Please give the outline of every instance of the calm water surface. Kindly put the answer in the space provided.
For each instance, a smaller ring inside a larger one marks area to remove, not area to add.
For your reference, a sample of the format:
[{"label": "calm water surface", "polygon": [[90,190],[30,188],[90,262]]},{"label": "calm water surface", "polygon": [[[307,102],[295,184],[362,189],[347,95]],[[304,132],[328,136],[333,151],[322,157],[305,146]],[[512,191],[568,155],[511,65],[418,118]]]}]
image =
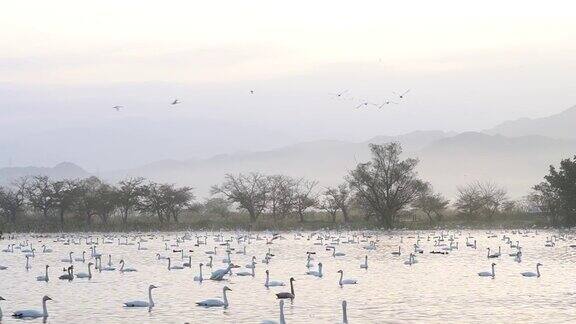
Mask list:
[{"label": "calm water surface", "polygon": [[[227,281],[194,282],[192,278],[198,274],[198,262],[208,263],[208,255],[203,253],[218,245],[213,270],[224,268],[225,249],[212,233],[208,233],[207,245],[195,246],[197,234],[204,236],[205,232],[191,233],[127,234],[129,245],[118,245],[119,234],[107,235],[115,243],[103,244],[102,234],[91,235],[93,242],[98,238],[97,252],[103,254],[103,265],[107,264],[107,255],[111,254],[114,265],[119,268],[118,261],[123,258],[128,266],[138,269],[135,273],[103,272],[94,271],[92,279],[76,279],[70,282],[57,279],[66,263],[60,262],[72,251],[77,258],[86,250],[87,263],[74,262],[75,272],[87,272],[91,246],[83,238],[77,243],[64,244],[68,238],[82,238],[87,234],[67,234],[66,239],[58,239],[56,235],[44,238],[21,235],[14,240],[0,241],[4,250],[9,243],[31,242],[37,253],[30,261],[32,268],[26,272],[24,253],[17,249],[12,253],[0,253],[0,264],[9,268],[0,272],[0,295],[7,300],[0,303],[4,314],[2,324],[19,322],[9,316],[13,311],[23,309],[41,309],[41,297],[46,294],[54,299],[48,303],[48,323],[257,323],[267,319],[278,320],[278,302],[274,293],[289,291],[289,286],[264,288],[265,270],[269,269],[272,280],[280,280],[288,284],[290,277],[294,277],[296,298],[285,303],[286,323],[336,323],[342,321],[341,300],[348,302],[348,318],[350,323],[481,323],[489,322],[528,323],[575,323],[576,295],[575,291],[576,255],[574,232],[538,231],[527,232],[493,231],[494,237],[483,231],[446,232],[445,245],[451,235],[460,246],[447,255],[429,254],[431,250],[442,250],[442,246],[434,246],[438,232],[398,232],[346,232],[321,234],[333,237],[320,244],[316,234],[309,239],[312,233],[281,233],[284,238],[265,244],[269,233],[252,233],[250,243],[231,241],[233,263],[244,266],[257,256],[256,277],[231,276]],[[177,266],[184,261],[172,249],[192,250],[192,268],[168,271],[166,260],[156,260],[156,253],[172,257]],[[154,292],[155,306],[152,310],[123,308],[123,302],[130,300],[147,300],[147,287],[151,284],[159,286]],[[221,296],[224,284],[233,290],[227,293],[230,304],[227,309],[197,307],[194,302]],[[314,263],[323,262],[324,278],[306,276],[306,251],[316,251]],[[419,235],[423,254],[417,254],[418,263],[410,266],[404,264]],[[507,254],[517,251],[501,239],[505,234],[514,242],[519,241],[523,252],[521,263]],[[339,287],[339,269],[344,270],[344,277],[358,279],[358,285]],[[519,273],[534,270],[537,262],[542,262],[541,278],[524,278]],[[478,277],[478,271],[489,271],[492,262],[496,263],[496,279]],[[49,282],[37,282],[35,277],[44,273],[45,264],[51,265]],[[487,259],[487,247],[497,250],[501,245],[502,257]],[[166,251],[164,237],[170,245],[185,235],[191,238]],[[325,244],[334,244],[338,252],[345,252],[345,256],[333,257]],[[467,247],[465,243],[468,234],[477,242],[477,248]],[[546,237],[558,236],[554,247],[546,247]],[[262,263],[268,249],[275,255],[268,264]],[[225,240],[245,233],[221,232]],[[369,259],[369,270],[359,268],[366,254]],[[371,240],[376,242],[376,250],[363,249]],[[41,253],[43,243],[52,249],[53,253]],[[400,245],[403,251],[400,256],[391,255]],[[235,253],[246,244],[247,255]],[[136,243],[142,239],[145,250],[138,250]],[[204,276],[208,278],[210,269],[205,268]],[[43,322],[38,318],[27,322]],[[353,235],[359,235],[351,242]]]}]

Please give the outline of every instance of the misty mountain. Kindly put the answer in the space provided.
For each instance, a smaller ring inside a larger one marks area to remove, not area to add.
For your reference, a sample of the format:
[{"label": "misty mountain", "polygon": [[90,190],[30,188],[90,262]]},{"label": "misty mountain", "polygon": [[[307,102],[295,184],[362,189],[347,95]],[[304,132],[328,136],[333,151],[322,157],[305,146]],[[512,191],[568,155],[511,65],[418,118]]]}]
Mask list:
[{"label": "misty mountain", "polygon": [[84,178],[90,176],[90,174],[76,164],[66,162],[62,162],[53,167],[14,167],[0,168],[0,184],[8,184],[21,177],[28,176],[44,175],[56,180],[67,179]]},{"label": "misty mountain", "polygon": [[514,137],[518,136],[539,135],[553,138],[576,139],[576,105],[562,112],[546,117],[533,119],[527,118],[523,118],[512,121],[507,121],[493,128],[485,131],[489,134],[500,134],[506,136],[510,136]]}]

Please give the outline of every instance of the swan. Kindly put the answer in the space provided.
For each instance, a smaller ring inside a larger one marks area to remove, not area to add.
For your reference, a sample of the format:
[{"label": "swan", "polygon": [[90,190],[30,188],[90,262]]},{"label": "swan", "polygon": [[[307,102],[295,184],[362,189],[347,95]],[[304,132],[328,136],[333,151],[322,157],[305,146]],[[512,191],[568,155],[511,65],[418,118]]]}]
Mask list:
[{"label": "swan", "polygon": [[342,302],[342,323],[344,324],[348,324],[347,311],[347,303],[344,299]]},{"label": "swan", "polygon": [[43,249],[43,251],[41,252],[45,253],[49,253],[53,252],[53,250],[48,248],[47,247],[46,245],[42,245]]},{"label": "swan", "polygon": [[416,263],[415,257],[413,253],[410,253],[409,258],[408,260],[403,263],[406,265],[411,265],[415,263]]},{"label": "swan", "polygon": [[488,271],[483,272],[479,272],[478,275],[478,276],[485,277],[490,277],[494,278],[495,276],[495,263],[492,263],[491,268],[491,272],[486,272]]},{"label": "swan", "polygon": [[201,282],[203,281],[203,277],[202,270],[203,263],[200,263],[199,266],[199,276],[196,276],[192,279],[195,281]]},{"label": "swan", "polygon": [[251,263],[250,263],[246,265],[245,264],[245,268],[254,268],[256,263],[256,257],[254,256],[253,255],[252,259]]},{"label": "swan", "polygon": [[217,253],[217,247],[215,246],[213,250],[214,251],[205,251],[205,254],[212,255],[216,255]]},{"label": "swan", "polygon": [[236,273],[237,276],[250,276],[254,277],[255,275],[255,267],[256,263],[254,260],[252,263],[252,267],[250,267],[251,271],[250,272],[246,271]]},{"label": "swan", "polygon": [[322,263],[318,263],[318,271],[307,271],[306,274],[318,277],[322,278],[321,277],[323,276],[322,271]]},{"label": "swan", "polygon": [[148,248],[144,247],[142,247],[140,242],[137,243],[138,247],[137,249],[140,250],[148,250]]},{"label": "swan", "polygon": [[366,254],[365,259],[363,264],[360,264],[360,268],[363,269],[368,269],[368,257]]},{"label": "swan", "polygon": [[336,248],[334,247],[332,247],[333,252],[332,255],[333,257],[340,256],[344,256],[347,254],[340,252],[336,252]]},{"label": "swan", "polygon": [[59,276],[59,279],[64,280],[68,280],[70,281],[74,279],[73,272],[73,266],[69,266],[66,271],[67,271],[67,274],[66,274]]},{"label": "swan", "polygon": [[[1,308],[0,306],[0,321],[3,315]],[[4,301],[5,299],[4,298],[0,296],[0,301]]]},{"label": "swan", "polygon": [[343,270],[339,270],[338,273],[340,273],[340,277],[339,284],[342,288],[343,285],[346,285],[357,284],[357,280],[353,279],[343,279]]},{"label": "swan", "polygon": [[42,312],[35,310],[25,310],[15,311],[12,315],[12,317],[19,318],[39,318],[41,317],[46,318],[48,317],[48,313],[46,303],[47,301],[52,300],[51,298],[45,295],[42,299]]},{"label": "swan", "polygon": [[124,307],[150,307],[148,308],[154,307],[154,302],[152,296],[152,289],[158,288],[158,287],[154,285],[150,285],[148,288],[148,301],[140,301],[140,300],[124,302]]},{"label": "swan", "polygon": [[69,253],[69,258],[65,259],[61,259],[61,262],[69,263],[73,263],[72,254],[74,253],[72,252]]},{"label": "swan", "polygon": [[168,262],[168,270],[181,270],[185,268],[182,266],[171,266],[171,258],[169,257],[167,258]]},{"label": "swan", "polygon": [[541,267],[542,265],[541,263],[537,263],[536,268],[536,273],[532,272],[525,272],[521,273],[522,276],[527,277],[540,277],[541,275],[539,269],[540,265]]},{"label": "swan", "polygon": [[264,286],[268,288],[269,287],[281,286],[285,286],[285,284],[283,282],[279,281],[270,281],[269,276],[269,270],[266,270],[266,280]]},{"label": "swan", "polygon": [[500,255],[500,253],[498,253],[490,254],[491,249],[489,248],[487,248],[488,253],[487,254],[487,258],[498,258]]},{"label": "swan", "polygon": [[90,261],[88,264],[88,273],[78,273],[75,275],[77,279],[78,278],[84,278],[91,279],[92,277],[91,268],[93,265],[92,261],[91,263]]},{"label": "swan", "polygon": [[224,269],[220,269],[213,272],[212,273],[210,279],[213,280],[218,280],[216,281],[222,280],[225,275],[230,272],[232,268],[237,267],[233,264],[231,263]]},{"label": "swan", "polygon": [[166,256],[162,256],[160,253],[156,253],[157,260],[166,260],[167,258]]},{"label": "swan", "polygon": [[279,305],[280,311],[279,320],[278,322],[273,320],[265,320],[260,323],[262,324],[286,324],[285,318],[284,315],[284,301],[282,300],[280,300]]},{"label": "swan", "polygon": [[188,260],[189,258],[188,262],[184,263],[183,262],[183,267],[186,267],[191,268],[192,263],[192,259],[191,256],[188,256]]},{"label": "swan", "polygon": [[121,266],[119,270],[121,273],[128,272],[136,272],[137,270],[133,268],[125,268],[125,263],[123,259],[118,262],[122,265]]},{"label": "swan", "polygon": [[400,256],[401,254],[401,248],[402,247],[398,246],[398,251],[393,252],[390,254]]},{"label": "swan", "polygon": [[35,257],[35,249],[33,248],[29,251],[31,252],[24,255],[31,258],[33,258]]},{"label": "swan", "polygon": [[81,262],[85,262],[85,256],[86,252],[84,250],[82,253],[82,257],[80,258],[75,258],[74,261]]},{"label": "swan", "polygon": [[212,268],[213,262],[213,257],[211,256],[209,256],[209,260],[210,260],[208,264],[207,265],[208,267]]},{"label": "swan", "polygon": [[276,295],[278,299],[294,299],[295,297],[293,282],[296,280],[292,277],[291,279],[290,277],[290,282],[291,292],[285,292],[277,293]]},{"label": "swan", "polygon": [[29,263],[29,257],[30,256],[26,255],[26,262],[25,269],[27,270],[31,269],[31,265]]},{"label": "swan", "polygon": [[226,291],[232,291],[229,287],[225,286],[223,288],[223,296],[222,300],[218,299],[209,299],[201,301],[195,303],[199,306],[208,307],[222,307],[226,308],[229,305],[226,293]]},{"label": "swan", "polygon": [[45,268],[45,275],[37,276],[36,279],[38,281],[43,281],[48,282],[49,280],[48,271],[49,265],[46,265]]}]

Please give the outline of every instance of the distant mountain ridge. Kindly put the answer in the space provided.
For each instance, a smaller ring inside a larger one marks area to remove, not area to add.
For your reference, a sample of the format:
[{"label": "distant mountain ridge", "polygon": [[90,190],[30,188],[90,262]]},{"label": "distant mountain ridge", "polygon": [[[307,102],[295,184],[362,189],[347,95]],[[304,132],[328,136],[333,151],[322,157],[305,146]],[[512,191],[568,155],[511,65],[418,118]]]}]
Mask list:
[{"label": "distant mountain ridge", "polygon": [[559,113],[547,117],[531,119],[529,118],[522,118],[517,120],[504,122],[491,129],[484,131],[489,134],[499,134],[512,137],[532,135],[539,135],[553,138],[564,139],[576,139],[576,105]]},{"label": "distant mountain ridge", "polygon": [[[417,157],[421,160],[418,170],[423,179],[431,182],[437,190],[450,197],[454,197],[458,186],[477,180],[494,181],[508,188],[511,195],[516,198],[525,195],[532,186],[540,181],[551,164],[556,164],[563,158],[573,156],[576,152],[576,133],[572,138],[568,128],[560,128],[569,122],[576,126],[576,106],[559,114],[544,118],[502,123],[490,131],[454,133],[439,131],[418,131],[396,136],[378,136],[363,142],[351,142],[335,140],[324,140],[305,142],[264,151],[244,151],[228,154],[221,154],[205,159],[181,160],[160,160],[140,167],[101,173],[103,178],[113,182],[128,176],[142,176],[151,180],[193,186],[198,197],[207,197],[211,186],[222,181],[225,174],[256,171],[268,174],[280,173],[292,176],[318,180],[321,186],[331,186],[342,182],[347,172],[357,164],[370,158],[368,143],[400,142],[404,148],[404,156]],[[62,163],[53,168],[0,168],[0,183],[6,183],[19,176],[43,173],[55,178],[75,178],[89,176],[88,172],[71,163]],[[539,134],[540,130],[551,131],[541,125],[555,125],[559,128],[554,136]]]}]

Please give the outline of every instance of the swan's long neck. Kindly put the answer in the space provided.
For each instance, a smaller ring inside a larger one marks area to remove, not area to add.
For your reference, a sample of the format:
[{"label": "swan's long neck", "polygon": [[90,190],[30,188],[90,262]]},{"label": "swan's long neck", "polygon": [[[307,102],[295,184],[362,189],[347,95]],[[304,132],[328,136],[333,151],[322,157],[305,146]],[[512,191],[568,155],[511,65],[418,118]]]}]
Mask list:
[{"label": "swan's long neck", "polygon": [[270,273],[266,272],[266,277],[265,286],[268,286],[269,284],[269,274]]},{"label": "swan's long neck", "polygon": [[254,278],[255,274],[255,264],[253,261],[251,270],[251,274]]},{"label": "swan's long neck", "polygon": [[343,321],[344,324],[347,324],[348,322],[347,316],[347,312],[346,303],[342,303],[343,317],[342,321]]},{"label": "swan's long neck", "polygon": [[293,280],[290,281],[291,289],[291,293],[294,297],[295,296],[293,282]]},{"label": "swan's long neck", "polygon": [[536,266],[537,276],[540,277],[540,273],[539,268],[540,265],[539,264]]},{"label": "swan's long neck", "polygon": [[368,256],[365,256],[365,263],[364,264],[366,268],[368,265]]},{"label": "swan's long neck", "polygon": [[48,313],[47,309],[46,300],[44,300],[42,301],[43,313],[43,317],[48,317]]},{"label": "swan's long neck", "polygon": [[202,273],[202,265],[199,266],[200,270],[199,268],[200,272],[200,279],[201,281],[203,276]]},{"label": "swan's long neck", "polygon": [[88,268],[88,273],[90,279],[92,277],[91,268],[92,265],[89,265]]},{"label": "swan's long neck", "polygon": [[48,267],[46,267],[45,270],[45,275],[47,281],[48,279]]},{"label": "swan's long neck", "polygon": [[154,306],[154,302],[152,296],[152,288],[149,288],[149,303],[150,307]]},{"label": "swan's long neck", "polygon": [[111,255],[109,255],[108,262],[108,266],[111,267],[112,265],[111,259]]},{"label": "swan's long neck", "polygon": [[318,271],[320,276],[322,276],[322,265],[320,264],[318,268],[319,270]]},{"label": "swan's long neck", "polygon": [[492,277],[496,276],[495,275],[495,267],[496,266],[492,265]]},{"label": "swan's long neck", "polygon": [[223,289],[223,296],[224,306],[228,306],[228,301],[226,291],[226,289]]},{"label": "swan's long neck", "polygon": [[168,270],[170,270],[171,266],[171,260],[172,259],[168,258]]},{"label": "swan's long neck", "polygon": [[488,250],[488,258],[490,255],[490,248],[488,248],[487,252]]},{"label": "swan's long neck", "polygon": [[342,285],[343,276],[343,272],[340,272],[339,286],[340,285]]},{"label": "swan's long neck", "polygon": [[284,310],[283,303],[280,303],[280,318],[279,320],[280,324],[286,324],[285,318],[284,315]]},{"label": "swan's long neck", "polygon": [[121,263],[120,271],[123,271],[124,267],[124,262],[123,261],[119,263]]}]

